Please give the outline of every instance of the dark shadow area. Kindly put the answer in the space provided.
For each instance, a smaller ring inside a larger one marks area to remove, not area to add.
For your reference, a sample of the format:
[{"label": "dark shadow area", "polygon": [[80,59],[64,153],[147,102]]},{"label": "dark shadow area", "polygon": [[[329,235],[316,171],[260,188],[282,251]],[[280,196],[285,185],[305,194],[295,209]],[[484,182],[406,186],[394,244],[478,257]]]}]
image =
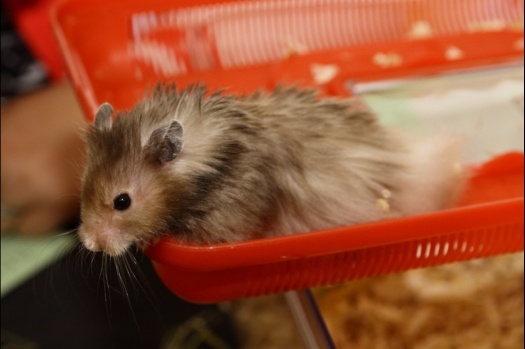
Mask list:
[{"label": "dark shadow area", "polygon": [[[22,348],[73,348],[77,349],[126,348],[159,348],[162,341],[176,337],[191,337],[193,332],[199,332],[188,325],[188,319],[197,317],[205,320],[204,328],[232,348],[237,347],[231,319],[215,305],[197,305],[183,301],[170,292],[158,278],[149,259],[139,252],[132,252],[144,277],[139,277],[139,272],[133,268],[139,280],[133,280],[130,275],[123,275],[129,296],[125,295],[119,282],[114,261],[109,264],[106,275],[102,275],[104,259],[101,253],[93,254],[79,254],[78,247],[48,268],[3,298],[1,304],[2,338],[2,348],[11,348],[6,343],[26,340],[31,345]],[[183,335],[174,333],[185,322]],[[208,344],[200,344],[198,348],[214,348]]]}]

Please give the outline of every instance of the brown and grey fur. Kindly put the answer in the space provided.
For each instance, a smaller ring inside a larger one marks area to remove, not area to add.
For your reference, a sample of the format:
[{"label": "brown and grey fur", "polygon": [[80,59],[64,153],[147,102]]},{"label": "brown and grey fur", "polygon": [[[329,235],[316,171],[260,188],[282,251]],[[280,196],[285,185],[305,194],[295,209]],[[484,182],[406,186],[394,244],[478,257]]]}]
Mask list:
[{"label": "brown and grey fur", "polygon": [[[97,114],[95,124],[87,133],[88,163],[82,186],[82,224],[78,234],[87,248],[118,255],[135,242],[147,242],[163,234],[172,233],[182,240],[199,243],[234,241],[302,232],[433,211],[448,206],[457,191],[460,180],[454,171],[457,155],[453,141],[413,143],[381,126],[375,116],[351,99],[319,99],[314,90],[279,87],[272,94],[259,93],[249,96],[238,96],[215,93],[207,97],[205,87],[198,85],[178,92],[174,86],[159,85],[130,111],[117,114],[114,120],[110,121],[111,107],[104,104]],[[130,208],[122,212],[113,209],[113,199],[121,193],[128,193],[132,201]],[[388,209],[378,207],[376,201],[383,197],[389,205]]]}]

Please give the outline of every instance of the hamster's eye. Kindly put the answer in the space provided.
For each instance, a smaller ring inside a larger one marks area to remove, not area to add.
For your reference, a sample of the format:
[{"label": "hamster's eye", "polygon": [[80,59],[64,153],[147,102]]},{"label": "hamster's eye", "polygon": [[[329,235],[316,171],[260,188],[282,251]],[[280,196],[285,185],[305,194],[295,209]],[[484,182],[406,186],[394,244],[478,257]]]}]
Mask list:
[{"label": "hamster's eye", "polygon": [[114,209],[122,211],[128,209],[131,203],[131,199],[128,194],[124,193],[119,195],[114,199],[113,203],[114,205]]}]

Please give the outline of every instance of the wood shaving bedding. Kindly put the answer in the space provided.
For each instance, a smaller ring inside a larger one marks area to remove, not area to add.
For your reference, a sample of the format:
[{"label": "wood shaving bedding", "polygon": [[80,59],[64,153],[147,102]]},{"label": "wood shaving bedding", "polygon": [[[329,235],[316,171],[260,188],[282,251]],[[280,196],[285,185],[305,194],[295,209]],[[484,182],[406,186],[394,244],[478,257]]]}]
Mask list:
[{"label": "wood shaving bedding", "polygon": [[364,280],[318,291],[318,304],[338,349],[353,348],[402,348],[427,349],[450,348],[467,349],[502,348],[515,349],[524,347],[524,296],[523,255],[522,253],[405,272],[374,279]]},{"label": "wood shaving bedding", "polygon": [[[524,347],[524,253],[514,254],[417,270],[375,278],[355,281],[338,286],[315,289],[314,294],[337,349],[358,349],[362,348],[387,349],[440,349],[444,348],[473,349],[516,349]],[[305,348],[282,295],[275,295],[233,302],[232,313],[244,341],[242,348],[248,349],[271,348]]]},{"label": "wood shaving bedding", "polygon": [[283,295],[272,295],[268,296],[258,297],[232,302],[232,315],[237,328],[241,343],[241,349],[302,349],[304,348],[297,328],[295,324],[290,311]]}]

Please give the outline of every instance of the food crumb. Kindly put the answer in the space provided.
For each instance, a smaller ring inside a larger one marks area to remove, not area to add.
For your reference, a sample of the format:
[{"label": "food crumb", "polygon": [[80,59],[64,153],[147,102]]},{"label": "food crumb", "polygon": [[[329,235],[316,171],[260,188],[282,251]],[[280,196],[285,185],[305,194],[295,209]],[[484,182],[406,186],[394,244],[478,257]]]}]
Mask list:
[{"label": "food crumb", "polygon": [[497,154],[497,153],[490,149],[486,149],[486,153],[488,157],[489,156],[491,158],[495,157]]},{"label": "food crumb", "polygon": [[383,198],[386,199],[390,198],[391,196],[391,191],[387,189],[383,189],[381,192]]},{"label": "food crumb", "polygon": [[287,59],[293,56],[304,54],[308,52],[308,50],[307,46],[295,39],[291,38],[286,42],[286,43],[285,47],[282,52],[281,58],[283,59]]},{"label": "food crumb", "polygon": [[139,67],[137,67],[134,71],[134,76],[136,80],[141,81],[144,79],[144,75]]},{"label": "food crumb", "polygon": [[417,21],[412,24],[412,25],[411,29],[408,34],[411,39],[422,39],[431,37],[433,35],[432,28],[428,22],[426,21]]},{"label": "food crumb", "polygon": [[373,60],[374,64],[375,64],[383,68],[394,67],[400,66],[402,63],[402,57],[397,54],[393,53],[389,53],[387,54],[379,52],[374,55]]},{"label": "food crumb", "polygon": [[458,162],[457,161],[454,165],[454,172],[456,176],[460,176],[462,174],[463,170],[463,169],[462,165]]},{"label": "food crumb", "polygon": [[332,64],[327,65],[319,64],[311,64],[311,72],[315,83],[321,85],[319,84],[324,84],[329,82],[335,78],[339,72],[339,66]]},{"label": "food crumb", "polygon": [[524,39],[523,37],[515,41],[513,47],[514,45],[514,49],[519,50],[524,50]]},{"label": "food crumb", "polygon": [[380,209],[385,212],[389,212],[390,210],[390,205],[387,200],[383,198],[380,198],[376,200],[376,207]]},{"label": "food crumb", "polygon": [[498,19],[493,19],[495,20],[490,20],[478,22],[472,22],[467,24],[467,30],[470,32],[486,32],[501,31],[505,29],[506,27],[506,23],[504,20]]},{"label": "food crumb", "polygon": [[445,56],[447,60],[457,60],[463,58],[464,54],[464,52],[455,46],[450,46],[446,51]]},{"label": "food crumb", "polygon": [[519,18],[515,20],[514,20],[511,27],[514,30],[519,31],[523,31],[524,29],[524,20],[523,18]]}]

